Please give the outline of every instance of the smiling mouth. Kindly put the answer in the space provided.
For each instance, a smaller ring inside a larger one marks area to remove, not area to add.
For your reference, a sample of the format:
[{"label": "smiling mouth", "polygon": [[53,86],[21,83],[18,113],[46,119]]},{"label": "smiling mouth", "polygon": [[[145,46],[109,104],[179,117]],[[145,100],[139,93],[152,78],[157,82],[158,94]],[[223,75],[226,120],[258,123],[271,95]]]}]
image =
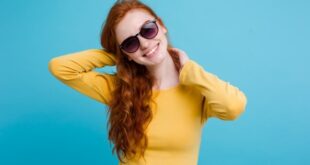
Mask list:
[{"label": "smiling mouth", "polygon": [[159,43],[157,44],[156,45],[152,50],[151,50],[147,53],[142,56],[144,57],[152,57],[158,48],[159,47]]}]

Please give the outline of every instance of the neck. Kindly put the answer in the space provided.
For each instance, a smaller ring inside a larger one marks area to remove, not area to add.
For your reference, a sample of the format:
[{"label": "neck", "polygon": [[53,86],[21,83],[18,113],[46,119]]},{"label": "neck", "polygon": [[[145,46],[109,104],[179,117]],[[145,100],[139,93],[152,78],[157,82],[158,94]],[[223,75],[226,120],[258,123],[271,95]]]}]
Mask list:
[{"label": "neck", "polygon": [[175,86],[179,83],[179,75],[175,67],[175,65],[172,58],[169,54],[170,53],[166,52],[168,54],[164,57],[166,57],[161,63],[153,66],[148,66],[147,68],[153,76],[155,79],[155,83],[153,87],[153,89],[166,89]]}]

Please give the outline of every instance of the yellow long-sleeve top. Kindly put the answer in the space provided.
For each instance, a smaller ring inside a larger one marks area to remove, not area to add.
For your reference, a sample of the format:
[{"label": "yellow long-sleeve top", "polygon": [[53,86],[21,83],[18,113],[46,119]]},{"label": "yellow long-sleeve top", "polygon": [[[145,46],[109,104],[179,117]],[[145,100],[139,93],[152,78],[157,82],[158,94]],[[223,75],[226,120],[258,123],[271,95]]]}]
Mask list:
[{"label": "yellow long-sleeve top", "polygon": [[[180,72],[178,85],[165,90],[153,90],[153,98],[158,106],[151,106],[153,114],[153,118],[146,130],[146,134],[148,139],[148,145],[145,154],[146,163],[143,158],[138,158],[129,160],[126,165],[193,165],[197,164],[202,130],[203,126],[209,117],[216,117],[223,120],[231,120],[235,119],[245,110],[247,99],[243,92],[229,83],[206,71],[198,64],[191,59],[185,63]],[[115,75],[105,73],[101,73],[94,70],[96,68],[115,65],[115,60],[114,56],[100,49],[89,49],[56,57],[50,60],[49,65],[50,72],[58,79],[67,85],[84,94],[102,103],[107,105],[112,98],[111,94],[114,86]],[[126,164],[119,163],[119,165],[124,165]]]}]

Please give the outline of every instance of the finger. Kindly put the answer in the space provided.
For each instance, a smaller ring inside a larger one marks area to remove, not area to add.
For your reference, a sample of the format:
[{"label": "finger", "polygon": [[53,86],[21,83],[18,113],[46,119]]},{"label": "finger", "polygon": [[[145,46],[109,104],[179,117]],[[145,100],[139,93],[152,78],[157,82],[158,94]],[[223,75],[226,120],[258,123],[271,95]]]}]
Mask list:
[{"label": "finger", "polygon": [[172,48],[169,50],[176,52],[177,50],[173,48]]},{"label": "finger", "polygon": [[182,53],[182,51],[180,49],[176,48],[171,48],[171,50],[177,53]]}]

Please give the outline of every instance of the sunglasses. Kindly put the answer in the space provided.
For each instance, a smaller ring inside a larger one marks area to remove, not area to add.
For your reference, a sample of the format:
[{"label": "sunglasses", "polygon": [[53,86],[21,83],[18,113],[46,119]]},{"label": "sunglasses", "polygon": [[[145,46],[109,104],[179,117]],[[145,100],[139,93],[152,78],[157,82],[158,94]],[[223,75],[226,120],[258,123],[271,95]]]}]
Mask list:
[{"label": "sunglasses", "polygon": [[156,23],[156,19],[157,21],[156,17],[155,20],[149,21],[148,21],[140,28],[140,32],[133,36],[131,36],[127,38],[120,44],[120,48],[125,51],[129,53],[133,53],[137,51],[138,50],[140,46],[140,42],[138,38],[138,35],[140,35],[144,38],[148,39],[152,39],[155,38],[158,33],[158,27]]}]

